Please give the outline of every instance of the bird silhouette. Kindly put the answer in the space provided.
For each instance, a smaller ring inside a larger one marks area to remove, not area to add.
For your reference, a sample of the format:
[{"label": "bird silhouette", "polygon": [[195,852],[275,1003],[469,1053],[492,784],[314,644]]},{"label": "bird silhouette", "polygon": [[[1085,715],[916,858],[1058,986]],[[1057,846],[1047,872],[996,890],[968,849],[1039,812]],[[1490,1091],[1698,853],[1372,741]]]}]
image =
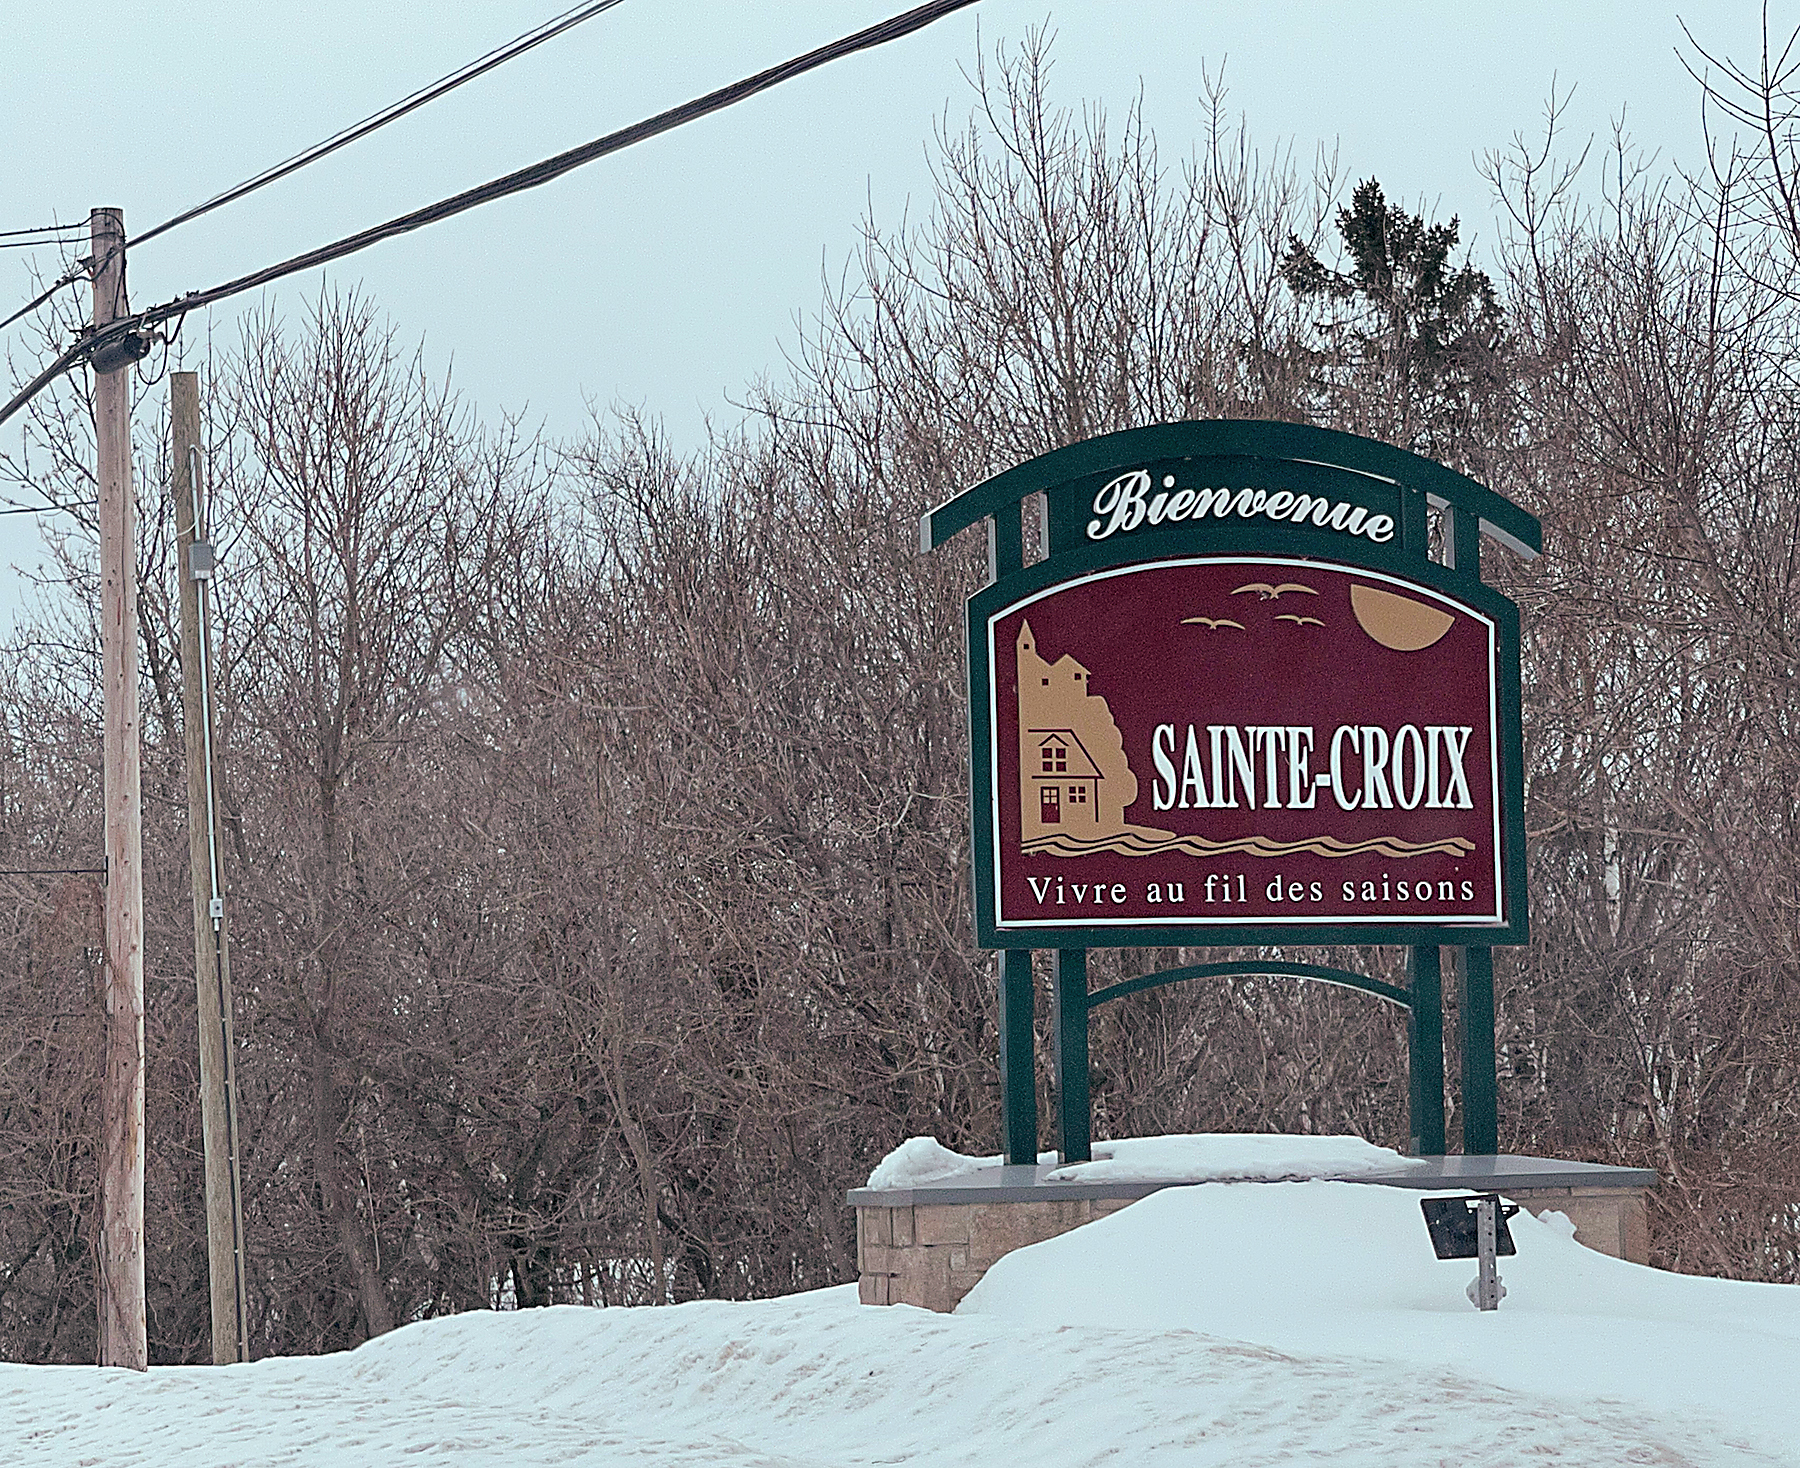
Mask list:
[{"label": "bird silhouette", "polygon": [[1298,583],[1283,583],[1277,586],[1266,582],[1259,582],[1244,585],[1234,589],[1231,595],[1236,595],[1248,592],[1257,592],[1261,600],[1279,599],[1284,593],[1297,592],[1315,596],[1319,594],[1315,589]]},{"label": "bird silhouette", "polygon": [[1197,616],[1182,619],[1182,625],[1198,624],[1204,625],[1211,629],[1216,630],[1222,627],[1228,627],[1240,630],[1245,630],[1243,624],[1230,619],[1214,619],[1202,616]]},{"label": "bird silhouette", "polygon": [[1320,619],[1292,614],[1277,614],[1274,620],[1285,620],[1293,622],[1298,625],[1315,625],[1322,626],[1325,624]]}]

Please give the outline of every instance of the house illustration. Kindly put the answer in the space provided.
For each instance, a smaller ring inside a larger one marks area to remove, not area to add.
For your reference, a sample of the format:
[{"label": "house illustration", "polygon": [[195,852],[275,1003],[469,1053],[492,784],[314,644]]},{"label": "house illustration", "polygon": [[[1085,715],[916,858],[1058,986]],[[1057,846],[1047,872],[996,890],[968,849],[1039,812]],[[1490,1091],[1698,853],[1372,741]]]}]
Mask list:
[{"label": "house illustration", "polygon": [[1137,783],[1124,752],[1122,739],[1105,699],[1089,692],[1089,670],[1069,654],[1049,663],[1040,653],[1029,622],[1022,624],[1016,647],[1019,706],[1021,838],[1026,841],[1055,834],[1092,839],[1117,835],[1128,829],[1123,812],[1137,799]]},{"label": "house illustration", "polygon": [[1072,729],[1034,730],[1028,732],[1038,742],[1035,761],[1028,774],[1030,784],[1035,787],[1039,821],[1042,826],[1064,825],[1076,833],[1091,834],[1097,827],[1100,782],[1105,778]]}]

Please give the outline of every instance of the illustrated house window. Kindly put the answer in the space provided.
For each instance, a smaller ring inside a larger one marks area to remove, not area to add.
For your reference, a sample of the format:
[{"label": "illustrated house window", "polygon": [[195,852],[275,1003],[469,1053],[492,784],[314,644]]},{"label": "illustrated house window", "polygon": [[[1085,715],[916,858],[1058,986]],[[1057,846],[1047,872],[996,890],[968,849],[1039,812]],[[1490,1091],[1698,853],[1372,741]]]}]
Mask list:
[{"label": "illustrated house window", "polygon": [[1040,821],[1044,824],[1059,824],[1061,820],[1059,797],[1061,788],[1053,785],[1040,786]]},{"label": "illustrated house window", "polygon": [[1087,787],[1083,785],[1074,785],[1069,787],[1069,798],[1071,804],[1086,804],[1088,799]]},{"label": "illustrated house window", "polygon": [[1057,740],[1053,740],[1043,746],[1042,753],[1042,772],[1046,774],[1058,774],[1067,772],[1067,746]]}]

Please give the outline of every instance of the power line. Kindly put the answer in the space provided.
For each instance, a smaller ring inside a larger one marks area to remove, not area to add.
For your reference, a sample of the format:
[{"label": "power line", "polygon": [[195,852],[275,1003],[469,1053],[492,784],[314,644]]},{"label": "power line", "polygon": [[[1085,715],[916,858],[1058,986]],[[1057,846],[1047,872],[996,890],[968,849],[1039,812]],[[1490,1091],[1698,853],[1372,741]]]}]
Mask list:
[{"label": "power line", "polygon": [[0,230],[0,240],[30,235],[42,235],[79,234],[85,232],[86,226],[78,221],[67,224],[57,224],[20,229]]},{"label": "power line", "polygon": [[138,247],[167,232],[279,180],[405,116],[503,64],[617,5],[621,0],[591,0],[552,19],[326,139],[158,225],[129,242]]},{"label": "power line", "polygon": [[[162,234],[257,191],[357,141],[616,5],[622,0],[591,0],[563,13],[345,129],[152,228],[130,243],[141,245]],[[0,249],[71,243],[84,236],[87,226],[80,223],[0,232]],[[92,261],[85,260],[40,295],[0,323],[0,331],[33,312],[64,287],[82,278]],[[15,236],[49,234],[52,238],[7,243]]]},{"label": "power line", "polygon": [[54,503],[36,507],[23,506],[0,509],[0,516],[51,513],[61,511],[70,511],[97,505],[97,500],[68,503]]},{"label": "power line", "polygon": [[596,140],[347,237],[209,289],[193,292],[84,334],[0,410],[2,424],[61,373],[106,347],[130,343],[147,351],[149,327],[306,270],[328,264],[383,241],[441,221],[491,201],[546,184],[583,165],[733,105],[833,61],[911,34],[978,0],[931,0],[923,5]]},{"label": "power line", "polygon": [[58,376],[81,359],[90,348],[91,338],[84,338],[62,354],[17,394],[4,410],[0,410],[0,423],[4,422],[33,398]]},{"label": "power line", "polygon": [[0,322],[0,331],[8,326],[33,312],[66,286],[82,278],[90,261],[84,259],[76,262],[75,266],[30,302]]}]

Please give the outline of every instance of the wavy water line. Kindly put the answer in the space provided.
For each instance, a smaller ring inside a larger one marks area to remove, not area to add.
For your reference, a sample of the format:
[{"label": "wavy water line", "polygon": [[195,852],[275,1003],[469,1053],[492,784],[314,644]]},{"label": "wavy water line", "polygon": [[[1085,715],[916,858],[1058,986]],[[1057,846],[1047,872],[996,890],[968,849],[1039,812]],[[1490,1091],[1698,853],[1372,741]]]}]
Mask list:
[{"label": "wavy water line", "polygon": [[1461,837],[1450,837],[1427,843],[1411,843],[1392,836],[1380,836],[1352,843],[1327,835],[1282,842],[1258,834],[1219,842],[1196,836],[1147,832],[1135,829],[1114,835],[1087,840],[1065,833],[1053,833],[1021,843],[1022,854],[1072,857],[1108,852],[1134,857],[1152,856],[1174,851],[1199,858],[1227,855],[1244,855],[1266,859],[1277,859],[1305,853],[1333,859],[1374,853],[1395,860],[1435,854],[1465,856],[1476,850],[1473,842]]}]

